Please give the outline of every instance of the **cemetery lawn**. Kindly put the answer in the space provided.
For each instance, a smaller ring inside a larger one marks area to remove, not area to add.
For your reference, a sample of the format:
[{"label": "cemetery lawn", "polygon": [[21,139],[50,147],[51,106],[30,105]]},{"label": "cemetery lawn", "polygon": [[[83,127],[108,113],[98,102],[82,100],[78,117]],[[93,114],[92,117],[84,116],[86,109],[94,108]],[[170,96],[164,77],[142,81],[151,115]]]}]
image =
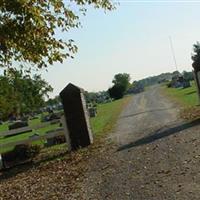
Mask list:
[{"label": "cemetery lawn", "polygon": [[[1,144],[12,142],[18,141],[26,139],[30,138],[28,137],[35,134],[42,135],[46,134],[47,131],[54,130],[59,127],[59,124],[53,124],[36,130],[34,130],[31,132],[24,133],[14,136],[5,138],[1,137],[0,138],[0,153],[6,152],[10,150],[12,150],[12,148],[1,148]],[[30,126],[42,124],[41,123],[39,119],[33,119],[35,120],[31,120],[29,124]],[[8,130],[8,123],[6,123],[0,126],[0,131],[4,131]],[[44,141],[40,140],[42,141],[37,141],[33,143],[35,144],[43,145]]]},{"label": "cemetery lawn", "polygon": [[187,89],[177,88],[167,88],[165,85],[163,88],[163,92],[173,100],[177,103],[182,106],[180,113],[181,118],[191,121],[191,120],[195,120],[200,118],[200,109],[198,99],[198,97],[195,84],[196,83],[192,82],[192,87],[186,88]]},{"label": "cemetery lawn", "polygon": [[3,123],[5,124],[0,125],[0,132],[7,131],[8,129],[8,123]]},{"label": "cemetery lawn", "polygon": [[195,85],[193,81],[192,83],[192,87],[187,88],[183,89],[184,88],[166,88],[168,87],[164,86],[164,91],[166,94],[168,96],[173,100],[178,103],[182,105],[183,106],[187,107],[196,106],[198,103],[198,98]]},{"label": "cemetery lawn", "polygon": [[[91,126],[93,134],[98,137],[103,135],[107,133],[113,129],[116,122],[122,110],[128,103],[132,96],[127,96],[122,99],[107,103],[97,105],[97,116],[93,118],[91,118]],[[14,142],[26,139],[30,138],[28,137],[35,134],[42,135],[46,134],[47,131],[54,130],[59,127],[59,124],[52,124],[54,125],[49,125],[43,128],[38,129],[31,132],[29,132],[6,138],[0,137],[0,153],[6,152],[12,150],[12,148],[1,148],[1,144],[9,143],[10,142]],[[33,126],[41,124],[40,118],[36,119],[34,119],[29,121],[29,126]],[[0,131],[7,131],[8,129],[8,123],[4,123],[3,125],[0,125]],[[40,140],[42,141],[37,141],[32,144],[34,144],[43,145],[45,141]]]},{"label": "cemetery lawn", "polygon": [[118,118],[120,114],[123,109],[128,103],[131,100],[132,96],[127,96],[122,99],[107,103],[103,104],[99,104],[97,107],[97,116],[93,118],[91,118],[91,125],[93,134],[98,137],[109,132],[113,129]]}]

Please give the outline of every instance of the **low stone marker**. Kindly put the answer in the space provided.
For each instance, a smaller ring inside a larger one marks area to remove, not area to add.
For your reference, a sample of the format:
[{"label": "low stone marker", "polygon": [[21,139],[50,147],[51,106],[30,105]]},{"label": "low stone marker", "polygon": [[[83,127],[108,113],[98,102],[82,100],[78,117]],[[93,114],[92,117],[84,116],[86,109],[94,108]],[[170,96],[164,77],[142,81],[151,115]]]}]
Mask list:
[{"label": "low stone marker", "polygon": [[93,142],[93,138],[89,122],[89,118],[86,106],[86,102],[84,96],[84,90],[70,83],[61,91],[60,95],[64,110],[65,119],[64,119],[66,126],[64,129],[66,130],[68,136],[66,137],[68,142],[69,148],[71,150],[76,150],[82,147],[85,147],[89,145]]},{"label": "low stone marker", "polygon": [[97,112],[96,108],[92,107],[90,108],[88,108],[89,113],[90,117],[96,117],[97,113]]},{"label": "low stone marker", "polygon": [[28,132],[32,132],[32,129],[28,127],[28,122],[26,121],[16,121],[16,122],[8,126],[8,129],[11,130],[19,130],[21,127],[21,131],[15,131],[17,132],[10,135],[5,136],[5,137],[9,137],[20,134]]},{"label": "low stone marker", "polygon": [[16,121],[16,122],[10,125],[9,125],[8,129],[9,127],[9,130],[20,128],[28,126],[28,122],[26,121]]}]

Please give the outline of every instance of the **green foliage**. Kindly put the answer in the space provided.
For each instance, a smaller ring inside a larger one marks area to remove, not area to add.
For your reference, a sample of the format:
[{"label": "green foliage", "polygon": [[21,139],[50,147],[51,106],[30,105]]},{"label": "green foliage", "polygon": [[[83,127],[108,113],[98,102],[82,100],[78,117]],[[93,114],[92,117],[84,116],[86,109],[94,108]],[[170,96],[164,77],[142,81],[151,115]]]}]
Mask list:
[{"label": "green foliage", "polygon": [[24,75],[22,71],[18,71],[15,69],[11,68],[2,76],[0,76],[0,98],[1,116],[3,119],[7,118],[9,114],[14,114],[18,115],[22,113],[27,113],[32,112],[44,105],[44,97],[49,95],[47,94],[53,90],[53,89],[46,81],[42,79],[40,75],[33,75],[33,77],[32,78],[29,74],[25,74]]},{"label": "green foliage", "polygon": [[181,76],[181,73],[179,71],[176,71],[172,72],[172,74],[173,77],[177,77]]},{"label": "green foliage", "polygon": [[129,87],[130,85],[130,79],[131,79],[129,74],[125,73],[120,73],[115,75],[113,80],[112,82],[114,83],[113,87],[109,88],[108,91],[111,98],[118,99],[122,98]]},{"label": "green foliage", "polygon": [[93,92],[89,92],[85,91],[85,96],[87,104],[88,103],[95,103],[93,104],[98,103],[104,103],[108,101],[109,101],[110,98],[108,93],[107,91]]},{"label": "green foliage", "polygon": [[169,72],[167,73],[163,73],[159,75],[149,77],[139,80],[138,82],[145,87],[147,86],[151,86],[152,85],[157,84],[161,81],[163,82],[165,80],[171,80],[171,79],[174,74]]},{"label": "green foliage", "polygon": [[134,81],[130,86],[127,92],[129,94],[136,94],[144,91],[144,87],[140,82],[136,81]]},{"label": "green foliage", "polygon": [[194,80],[193,72],[182,71],[184,72],[181,74],[183,74],[183,78],[188,81],[190,81]]},{"label": "green foliage", "polygon": [[193,51],[194,51],[191,57],[191,58],[193,61],[192,65],[195,71],[200,71],[200,44],[198,41],[197,43],[193,45]]},{"label": "green foliage", "polygon": [[22,62],[27,62],[40,68],[45,67],[49,64],[52,64],[57,61],[63,62],[63,59],[70,57],[73,58],[73,54],[77,52],[77,47],[72,39],[65,41],[57,37],[56,32],[61,31],[67,32],[73,28],[78,28],[80,25],[80,15],[86,13],[86,8],[88,5],[92,5],[96,8],[102,8],[106,10],[112,10],[114,7],[113,3],[109,0],[74,0],[70,1],[60,0],[50,0],[46,1],[42,0],[1,0],[0,3],[0,67],[7,67],[11,66],[13,61]]},{"label": "green foliage", "polygon": [[49,106],[53,106],[58,104],[61,103],[60,97],[58,96],[56,96],[56,97],[48,99],[46,102],[46,105]]},{"label": "green foliage", "polygon": [[182,76],[187,80],[193,80],[194,78],[193,79],[193,74],[192,72],[188,72],[184,71],[181,73],[178,71],[173,71],[175,72],[171,72],[163,73],[158,75],[145,78],[138,81],[138,83],[144,86],[144,87],[149,86],[160,83],[170,81],[175,75],[175,77]]},{"label": "green foliage", "polygon": [[[12,147],[5,148],[1,148],[1,144],[5,144],[6,143],[20,141],[26,139],[27,139],[32,135],[34,134],[45,135],[47,131],[54,130],[58,128],[59,128],[59,124],[54,124],[35,130],[35,128],[32,132],[28,132],[17,135],[11,137],[3,138],[5,137],[0,137],[0,153],[9,151],[13,149]],[[37,120],[32,120],[30,121],[29,122],[29,126],[33,126],[41,124],[41,122]],[[4,123],[6,124],[0,125],[0,130],[3,131],[8,130],[8,124]],[[45,141],[43,140],[39,141],[34,142],[34,144],[44,145]]]},{"label": "green foliage", "polygon": [[125,92],[124,87],[121,85],[114,85],[114,86],[108,89],[109,94],[111,98],[115,99],[119,99],[123,97]]},{"label": "green foliage", "polygon": [[128,88],[129,87],[131,78],[130,79],[130,74],[124,73],[120,73],[115,75],[113,81],[111,82],[115,85],[118,85],[122,87],[123,87],[123,89],[125,92]]}]

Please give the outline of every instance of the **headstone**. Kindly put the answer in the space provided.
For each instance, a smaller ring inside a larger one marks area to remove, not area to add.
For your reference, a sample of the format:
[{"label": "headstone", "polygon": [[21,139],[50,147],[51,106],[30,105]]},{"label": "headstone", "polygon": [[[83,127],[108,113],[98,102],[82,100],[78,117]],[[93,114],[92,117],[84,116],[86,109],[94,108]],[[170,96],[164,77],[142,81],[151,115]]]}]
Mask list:
[{"label": "headstone", "polygon": [[29,137],[30,139],[34,139],[39,137],[39,134],[36,133],[30,136]]},{"label": "headstone", "polygon": [[49,117],[49,121],[56,120],[56,119],[60,119],[60,118],[59,114],[53,113],[51,113]]},{"label": "headstone", "polygon": [[186,88],[191,87],[190,81],[186,81],[186,79],[183,83],[183,88]]},{"label": "headstone", "polygon": [[54,146],[56,143],[54,138],[48,138],[47,141],[48,142],[44,145],[47,147]]},{"label": "headstone", "polygon": [[91,118],[94,117],[96,117],[97,113],[96,108],[92,107],[90,107],[89,109],[88,107],[89,114]]},{"label": "headstone", "polygon": [[66,142],[65,136],[63,135],[59,136],[57,136],[52,138],[48,138],[47,141],[46,145],[44,145],[48,147],[53,146],[58,144],[62,144]]},{"label": "headstone", "polygon": [[32,132],[32,130],[33,129],[29,128],[28,127],[28,122],[26,121],[16,121],[16,122],[9,125],[8,128],[9,130],[16,129],[20,128],[27,127],[27,129],[22,130],[19,132],[18,130],[17,132],[10,135],[6,135],[5,137],[12,137],[12,136],[28,132]]},{"label": "headstone", "polygon": [[60,95],[64,110],[65,120],[68,131],[69,136],[68,141],[69,141],[71,150],[76,150],[82,147],[85,147],[89,145],[93,142],[93,138],[89,122],[89,118],[86,106],[86,102],[84,96],[84,90],[70,83],[61,91]]},{"label": "headstone", "polygon": [[8,129],[9,127],[9,130],[20,128],[28,126],[28,122],[26,121],[16,121],[16,122],[10,125],[9,125]]}]

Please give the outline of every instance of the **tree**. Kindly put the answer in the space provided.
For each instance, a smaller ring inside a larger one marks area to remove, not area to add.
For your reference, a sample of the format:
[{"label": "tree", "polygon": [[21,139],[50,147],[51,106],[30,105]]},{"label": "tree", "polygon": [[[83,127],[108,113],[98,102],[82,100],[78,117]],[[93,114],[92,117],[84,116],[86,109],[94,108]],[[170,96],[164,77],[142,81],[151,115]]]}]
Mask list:
[{"label": "tree", "polygon": [[114,86],[108,89],[109,94],[111,98],[116,99],[116,100],[122,98],[124,95],[124,87],[121,85],[114,85]]},{"label": "tree", "polygon": [[130,85],[130,81],[131,79],[129,74],[125,73],[120,73],[115,75],[113,81],[111,82],[115,84],[113,85],[121,85],[119,86],[123,87],[124,92],[127,90]]},{"label": "tree", "polygon": [[200,103],[200,82],[199,78],[198,73],[200,70],[200,44],[198,41],[197,43],[193,45],[193,53],[191,57],[192,61],[193,61],[192,66],[194,69],[194,75],[197,88],[197,89],[199,100]]},{"label": "tree", "polygon": [[41,0],[1,0],[0,5],[0,67],[11,67],[13,61],[20,62],[27,62],[39,68],[41,68],[58,61],[63,63],[63,59],[70,57],[73,58],[73,54],[77,52],[77,47],[72,39],[65,41],[57,37],[56,32],[61,31],[68,31],[71,29],[80,27],[80,15],[86,13],[86,9],[88,5],[92,5],[96,8],[101,8],[105,10],[111,10],[114,8],[114,4],[109,0],[72,0],[68,2],[64,0],[47,0],[49,1]]},{"label": "tree", "polygon": [[0,115],[0,119],[5,119],[7,117],[8,113],[11,113],[14,109],[15,104],[16,102],[14,96],[12,95],[13,91],[13,89],[9,83],[9,82],[8,78],[4,76],[0,76],[0,109],[1,107]]},{"label": "tree", "polygon": [[179,71],[175,71],[171,74],[175,77],[177,77],[181,76],[181,73]]},{"label": "tree", "polygon": [[125,73],[120,73],[115,75],[113,80],[112,83],[114,83],[114,86],[108,89],[108,91],[110,95],[111,98],[118,99],[122,98],[130,85],[131,85],[130,83],[130,79],[131,79],[129,74]]},{"label": "tree", "polygon": [[197,43],[193,45],[193,51],[194,51],[191,57],[192,61],[193,61],[192,66],[194,68],[195,72],[196,72],[200,71],[200,44],[198,41]]},{"label": "tree", "polygon": [[55,96],[54,98],[51,98],[46,101],[46,105],[49,106],[53,106],[61,104],[61,100],[59,96]]},{"label": "tree", "polygon": [[183,73],[182,73],[185,80],[190,81],[194,80],[193,73],[191,72],[183,71]]},{"label": "tree", "polygon": [[0,100],[1,116],[5,119],[7,118],[9,114],[14,114],[19,116],[20,114],[25,113],[30,113],[36,111],[45,104],[45,96],[49,97],[48,96],[48,93],[52,91],[53,89],[46,81],[42,79],[40,75],[33,75],[32,77],[28,74],[23,74],[22,70],[18,71],[15,69],[11,68],[2,76],[0,76]]}]

